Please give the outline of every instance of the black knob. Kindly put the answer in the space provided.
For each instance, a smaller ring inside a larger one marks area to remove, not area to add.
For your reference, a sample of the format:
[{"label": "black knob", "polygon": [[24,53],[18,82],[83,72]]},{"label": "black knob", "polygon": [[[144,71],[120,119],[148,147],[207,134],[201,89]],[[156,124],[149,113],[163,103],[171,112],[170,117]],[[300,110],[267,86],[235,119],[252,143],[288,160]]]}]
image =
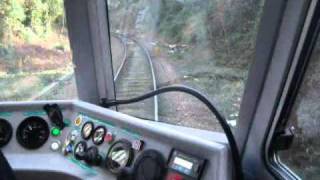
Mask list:
[{"label": "black knob", "polygon": [[100,165],[102,158],[97,147],[93,146],[91,147],[89,147],[86,152],[85,155],[84,159],[86,163],[90,165],[94,165],[96,166]]},{"label": "black knob", "polygon": [[45,104],[43,108],[47,114],[51,122],[61,130],[63,130],[66,125],[63,120],[63,116],[62,112],[60,108],[57,104]]},{"label": "black knob", "polygon": [[80,160],[84,160],[86,155],[87,147],[87,143],[85,141],[81,141],[75,145],[74,151],[74,155],[76,159]]},{"label": "black knob", "polygon": [[165,172],[166,174],[166,166],[165,161],[162,155],[158,151],[150,149],[143,152],[136,160],[133,168],[132,179],[135,180],[162,180],[164,177]]}]

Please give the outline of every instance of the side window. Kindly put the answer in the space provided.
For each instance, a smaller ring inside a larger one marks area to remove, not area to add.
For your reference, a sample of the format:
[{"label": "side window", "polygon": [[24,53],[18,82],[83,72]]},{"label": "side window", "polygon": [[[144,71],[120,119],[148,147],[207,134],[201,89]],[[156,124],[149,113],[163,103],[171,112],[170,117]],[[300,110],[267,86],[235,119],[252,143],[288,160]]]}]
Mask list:
[{"label": "side window", "polygon": [[[257,29],[262,12],[264,1],[260,0],[254,1],[240,0],[157,0],[153,1],[145,0],[108,0],[109,23],[110,25],[112,54],[115,78],[116,92],[117,99],[125,99],[137,96],[162,86],[174,84],[181,84],[193,87],[207,95],[218,107],[232,126],[236,126],[239,115],[240,105],[250,65],[254,58]],[[205,106],[190,96],[182,93],[169,93],[140,103],[118,106],[119,111],[140,117],[172,124],[210,130],[220,130],[218,123]]]},{"label": "side window", "polygon": [[319,139],[320,135],[320,90],[320,39],[318,38],[305,74],[293,107],[290,113],[288,124],[289,127],[293,126],[295,129],[295,137],[292,145],[289,150],[277,152],[282,163],[289,167],[296,174],[303,179],[320,179],[320,143]]},{"label": "side window", "polygon": [[0,101],[42,100],[47,99],[72,99],[77,97],[77,93],[73,73],[73,67],[64,12],[63,0],[0,0],[0,90]]}]

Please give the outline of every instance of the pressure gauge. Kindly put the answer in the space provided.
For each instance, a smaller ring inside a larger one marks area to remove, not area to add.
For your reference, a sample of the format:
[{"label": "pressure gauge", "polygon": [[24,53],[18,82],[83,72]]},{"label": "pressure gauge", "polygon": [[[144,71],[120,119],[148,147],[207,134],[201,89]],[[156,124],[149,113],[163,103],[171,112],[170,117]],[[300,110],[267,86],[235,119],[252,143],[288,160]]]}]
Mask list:
[{"label": "pressure gauge", "polygon": [[88,140],[92,134],[93,130],[94,130],[94,126],[93,122],[89,121],[87,122],[83,125],[81,132],[81,135],[83,139]]},{"label": "pressure gauge", "polygon": [[121,170],[130,164],[132,159],[133,159],[133,153],[130,142],[126,140],[119,140],[112,144],[108,151],[107,156],[105,160],[106,165],[109,171],[110,171],[113,173],[117,174],[121,172]]},{"label": "pressure gauge", "polygon": [[36,149],[42,146],[47,140],[49,136],[50,131],[48,125],[46,121],[40,117],[34,116],[25,119],[18,127],[16,137],[17,135],[17,140],[21,146],[22,146],[28,149]]},{"label": "pressure gauge", "polygon": [[101,126],[98,126],[94,131],[93,135],[92,136],[92,140],[94,144],[99,145],[103,143],[104,139],[105,136],[107,131],[105,127]]},{"label": "pressure gauge", "polygon": [[12,128],[11,124],[7,121],[3,119],[0,119],[0,148],[4,146],[9,143],[10,140],[12,136]]}]

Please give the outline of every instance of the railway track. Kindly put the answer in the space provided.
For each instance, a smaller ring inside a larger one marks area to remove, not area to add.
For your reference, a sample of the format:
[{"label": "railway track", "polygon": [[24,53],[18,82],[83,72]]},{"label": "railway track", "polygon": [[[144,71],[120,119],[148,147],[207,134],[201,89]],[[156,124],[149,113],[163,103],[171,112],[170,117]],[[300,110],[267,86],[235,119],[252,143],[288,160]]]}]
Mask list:
[{"label": "railway track", "polygon": [[[145,46],[135,38],[117,34],[118,37],[122,39],[122,41],[126,47],[125,53],[123,58],[121,64],[115,74],[115,78],[114,78],[116,89],[117,99],[126,99],[138,96],[146,92],[157,89],[157,83],[154,69],[151,57],[149,52]],[[153,99],[149,99],[141,102],[127,105],[122,105],[118,107],[119,111],[123,112],[137,116],[158,121],[158,98],[156,95]]]},{"label": "railway track", "polygon": [[114,82],[116,82],[119,76],[119,75],[123,69],[123,67],[126,61],[128,55],[127,53],[128,51],[125,37],[123,36],[112,34],[112,37],[116,39],[120,42],[121,42],[121,43],[123,47],[123,56],[121,60],[119,61],[115,61],[113,60],[114,67],[113,65],[113,67],[116,71],[114,73]]}]

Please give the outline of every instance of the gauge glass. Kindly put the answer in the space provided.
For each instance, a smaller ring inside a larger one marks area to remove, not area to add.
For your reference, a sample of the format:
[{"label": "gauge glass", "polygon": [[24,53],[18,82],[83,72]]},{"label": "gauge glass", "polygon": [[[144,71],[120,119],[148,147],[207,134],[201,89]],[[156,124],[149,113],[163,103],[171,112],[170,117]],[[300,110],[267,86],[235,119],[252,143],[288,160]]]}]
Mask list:
[{"label": "gauge glass", "polygon": [[111,153],[111,155],[110,159],[114,162],[116,167],[125,167],[127,163],[129,158],[129,154],[128,150],[127,150],[120,148],[116,150]]},{"label": "gauge glass", "polygon": [[24,147],[28,149],[36,149],[42,146],[47,140],[49,136],[50,131],[48,125],[46,121],[40,117],[33,116],[33,117],[26,118],[18,127],[17,132],[17,139],[20,144]]},{"label": "gauge glass", "polygon": [[107,155],[106,162],[107,168],[112,172],[116,174],[120,172],[121,172],[122,169],[129,165],[132,158],[133,158],[133,154],[130,142],[125,140],[120,140],[116,142],[111,146]]},{"label": "gauge glass", "polygon": [[81,132],[83,139],[87,139],[85,140],[89,139],[92,133],[94,128],[94,124],[91,122],[86,122],[83,126]]},{"label": "gauge glass", "polygon": [[106,128],[102,126],[100,126],[96,128],[93,134],[93,138],[92,136],[93,140],[92,138],[94,144],[98,145],[103,143],[105,135],[106,135]]},{"label": "gauge glass", "polygon": [[0,119],[0,148],[4,146],[8,143],[9,143],[10,140],[12,136],[12,128],[11,124],[7,121],[3,119]]}]

